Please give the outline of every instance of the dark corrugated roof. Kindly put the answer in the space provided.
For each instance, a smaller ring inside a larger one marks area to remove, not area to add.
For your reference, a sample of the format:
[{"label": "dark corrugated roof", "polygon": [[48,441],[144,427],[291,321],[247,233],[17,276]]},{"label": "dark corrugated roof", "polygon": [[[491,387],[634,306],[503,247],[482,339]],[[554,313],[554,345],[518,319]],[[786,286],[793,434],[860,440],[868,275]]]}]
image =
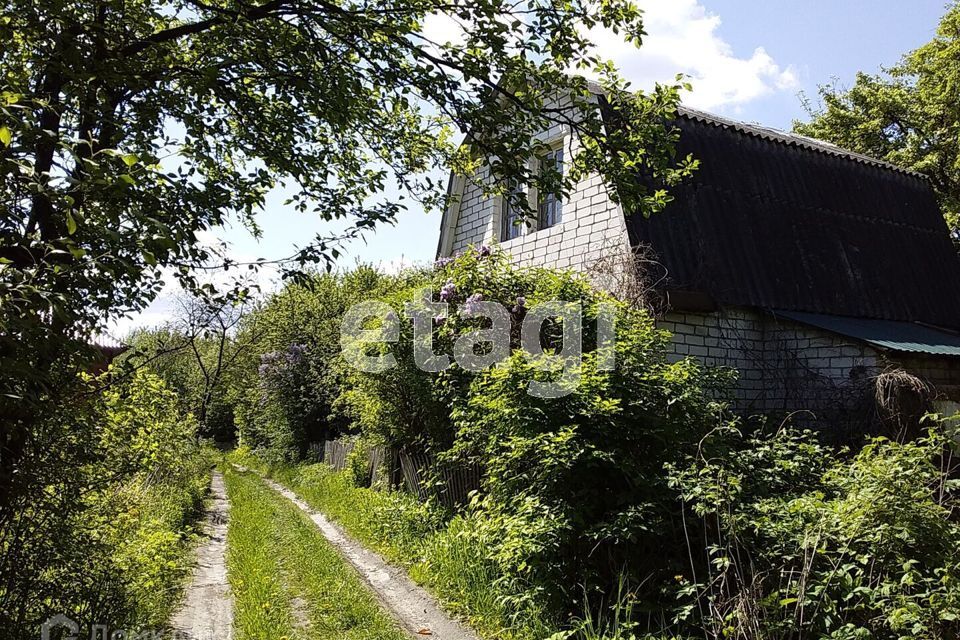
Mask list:
[{"label": "dark corrugated roof", "polygon": [[960,327],[960,262],[929,184],[921,177],[843,152],[831,153],[813,143],[788,142],[744,125],[728,125],[688,113],[675,122],[681,133],[678,154],[692,154],[702,165],[693,177],[671,191],[676,200],[650,219],[629,215],[627,225],[632,244],[650,244],[668,272],[667,288],[705,292],[719,303],[854,317],[923,322],[952,328]]},{"label": "dark corrugated roof", "polygon": [[[792,145],[835,156],[842,157],[866,164],[885,168],[926,179],[923,174],[874,158],[845,149],[825,141],[757,124],[738,121],[683,105],[678,105],[678,112],[681,117],[709,124],[723,128],[730,128],[745,134],[787,145]],[[599,97],[603,104],[606,104],[604,89],[597,81],[586,79],[588,90]]]},{"label": "dark corrugated roof", "polygon": [[767,140],[789,145],[793,145],[826,154],[850,159],[862,163],[889,169],[925,179],[923,174],[874,158],[845,149],[825,141],[753,123],[744,123],[681,105],[678,109],[678,113],[683,117],[725,128],[731,128],[742,133],[758,137]]},{"label": "dark corrugated roof", "polygon": [[927,326],[904,322],[859,318],[853,318],[785,311],[774,311],[775,315],[863,341],[882,348],[896,351],[960,357],[960,334],[945,332]]}]

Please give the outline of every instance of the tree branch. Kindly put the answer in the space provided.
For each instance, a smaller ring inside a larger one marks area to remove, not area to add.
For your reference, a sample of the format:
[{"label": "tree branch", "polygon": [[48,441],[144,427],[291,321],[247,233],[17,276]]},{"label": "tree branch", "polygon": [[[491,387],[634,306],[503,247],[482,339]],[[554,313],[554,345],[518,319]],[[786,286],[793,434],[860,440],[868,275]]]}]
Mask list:
[{"label": "tree branch", "polygon": [[227,24],[231,19],[235,20],[244,19],[253,21],[269,17],[275,12],[287,6],[289,0],[271,0],[271,1],[244,11],[237,12],[234,16],[219,16],[162,30],[142,39],[133,42],[121,48],[118,52],[120,57],[132,57],[155,45],[177,40],[186,36],[193,35],[207,31],[218,25]]}]

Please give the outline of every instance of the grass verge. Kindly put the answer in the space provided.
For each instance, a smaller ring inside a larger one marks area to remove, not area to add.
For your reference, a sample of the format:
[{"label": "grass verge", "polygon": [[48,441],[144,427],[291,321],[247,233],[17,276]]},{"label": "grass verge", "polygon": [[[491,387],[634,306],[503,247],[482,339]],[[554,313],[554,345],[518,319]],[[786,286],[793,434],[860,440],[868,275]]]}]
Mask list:
[{"label": "grass verge", "polygon": [[465,619],[482,637],[500,640],[532,640],[550,637],[558,627],[544,616],[528,611],[522,616],[509,616],[497,586],[498,572],[486,557],[472,520],[469,516],[449,517],[404,493],[379,491],[355,486],[347,473],[335,473],[323,464],[288,465],[268,465],[247,450],[241,449],[229,454],[228,459],[270,477],[295,492],[312,507],[340,525],[355,539],[393,563],[405,567],[413,580],[430,590],[447,610]]},{"label": "grass verge", "polygon": [[235,599],[235,632],[237,640],[304,640],[308,639],[401,640],[407,637],[382,609],[355,573],[326,541],[307,516],[294,505],[264,485],[257,477],[226,468],[225,476],[231,507],[231,520],[228,532],[228,575]]}]

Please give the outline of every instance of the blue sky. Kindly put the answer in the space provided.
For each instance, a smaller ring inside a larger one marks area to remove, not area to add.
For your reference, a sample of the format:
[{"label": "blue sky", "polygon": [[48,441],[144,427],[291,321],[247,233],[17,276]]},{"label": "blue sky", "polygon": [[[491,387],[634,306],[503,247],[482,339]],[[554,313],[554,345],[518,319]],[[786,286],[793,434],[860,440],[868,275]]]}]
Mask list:
[{"label": "blue sky", "polygon": [[[896,62],[902,54],[931,39],[946,5],[942,0],[637,0],[646,11],[648,38],[639,50],[627,47],[608,34],[598,33],[594,36],[605,56],[613,59],[637,87],[649,86],[653,81],[670,81],[677,72],[690,74],[695,91],[684,100],[689,105],[742,120],[789,130],[792,120],[805,117],[799,96],[802,92],[815,99],[817,86],[835,79],[849,85],[858,70],[877,71]],[[412,210],[401,216],[395,227],[384,227],[348,247],[349,254],[343,261],[344,267],[359,261],[381,264],[386,268],[433,259],[439,230],[439,214]],[[275,193],[260,219],[265,235],[258,242],[240,229],[225,230],[218,235],[229,242],[237,258],[287,256],[317,233],[332,228],[305,214],[298,214],[283,205],[283,193]],[[121,336],[133,326],[161,323],[170,305],[163,298],[139,316],[117,324],[113,332]]]},{"label": "blue sky", "polygon": [[[767,0],[704,0],[701,4],[721,18],[720,34],[732,47],[736,55],[747,56],[756,46],[761,46],[780,64],[793,66],[799,71],[800,89],[813,96],[817,86],[837,77],[843,82],[850,83],[858,70],[874,71],[897,62],[901,54],[918,47],[932,38],[947,4],[942,0]],[[782,91],[743,106],[740,118],[788,129],[793,119],[805,117],[795,91]]]}]

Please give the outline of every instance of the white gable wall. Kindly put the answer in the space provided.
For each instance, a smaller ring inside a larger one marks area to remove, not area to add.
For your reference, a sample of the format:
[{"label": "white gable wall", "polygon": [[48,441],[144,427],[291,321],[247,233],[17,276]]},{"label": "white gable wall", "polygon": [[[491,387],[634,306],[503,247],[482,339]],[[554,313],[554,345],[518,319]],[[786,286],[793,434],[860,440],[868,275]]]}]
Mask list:
[{"label": "white gable wall", "polygon": [[[462,193],[457,204],[451,207],[448,215],[457,217],[455,223],[451,225],[452,239],[445,251],[441,246],[441,255],[456,255],[471,246],[499,244],[519,265],[567,268],[589,273],[600,257],[615,251],[626,252],[629,246],[622,209],[610,198],[607,188],[599,175],[592,175],[580,181],[567,201],[562,202],[562,222],[547,229],[524,227],[520,237],[500,243],[502,205],[500,197],[485,197],[482,188],[471,181],[461,181]],[[563,146],[566,167],[577,151],[578,142],[567,129],[557,125],[542,137],[548,143]],[[476,177],[487,185],[491,179],[489,168],[484,167]],[[536,193],[531,191],[528,195],[532,206],[536,207]]]}]

